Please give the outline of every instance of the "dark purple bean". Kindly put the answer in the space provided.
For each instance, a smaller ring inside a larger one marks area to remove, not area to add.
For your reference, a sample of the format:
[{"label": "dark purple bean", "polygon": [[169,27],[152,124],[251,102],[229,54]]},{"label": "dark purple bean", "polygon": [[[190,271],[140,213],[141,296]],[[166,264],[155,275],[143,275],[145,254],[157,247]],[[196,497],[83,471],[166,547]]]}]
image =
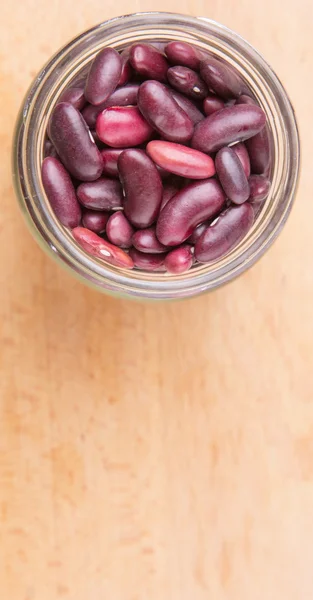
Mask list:
[{"label": "dark purple bean", "polygon": [[48,157],[43,160],[41,173],[42,175],[42,182],[47,196],[51,206],[57,217],[62,224],[67,227],[75,227],[80,223],[81,215],[81,209],[77,200],[74,187],[70,177],[68,173],[59,160],[52,157]]},{"label": "dark purple bean", "polygon": [[111,107],[106,109],[98,115],[96,126],[96,130],[99,137],[104,143],[114,148],[126,148],[130,146],[137,146],[147,141],[151,136],[153,132],[152,128],[143,117],[138,108],[134,106],[127,106],[125,107]]},{"label": "dark purple bean", "polygon": [[84,120],[80,113],[69,103],[62,102],[56,105],[51,117],[49,127],[49,136],[54,145],[59,156],[64,165],[71,174],[76,178],[83,181],[92,181],[97,179],[102,173],[102,160],[101,155],[91,136]]},{"label": "dark purple bean", "polygon": [[256,201],[258,202],[264,200],[268,195],[270,188],[271,184],[270,180],[266,177],[262,175],[251,175],[249,179],[250,191],[249,201],[253,202]]},{"label": "dark purple bean", "polygon": [[226,65],[221,61],[214,58],[209,58],[202,61],[200,65],[200,73],[210,90],[214,91],[219,97],[226,99],[239,96],[242,88],[242,83],[236,73],[232,69],[232,68]]},{"label": "dark purple bean", "polygon": [[93,256],[104,260],[118,267],[125,268],[133,268],[134,263],[131,257],[122,249],[106,241],[95,233],[86,228],[80,227],[76,227],[72,231],[74,238],[82,247],[86,251]]},{"label": "dark purple bean", "polygon": [[204,119],[204,115],[201,112],[192,101],[178,92],[169,88],[170,93],[176,102],[180,107],[188,116],[194,125],[195,125]]},{"label": "dark purple bean", "polygon": [[107,211],[120,209],[123,205],[123,199],[122,188],[119,181],[104,178],[100,178],[94,182],[80,184],[77,189],[77,196],[82,205],[87,208],[95,210],[103,210]]},{"label": "dark purple bean", "polygon": [[224,108],[225,106],[223,100],[219,98],[215,95],[208,95],[204,100],[203,104],[203,108],[206,115],[208,116]]},{"label": "dark purple bean", "polygon": [[110,216],[106,228],[106,234],[110,242],[122,248],[130,248],[132,244],[132,237],[134,233],[134,229],[128,220],[125,216],[122,211],[118,211]]},{"label": "dark purple bean", "polygon": [[249,198],[250,192],[249,184],[240,160],[235,151],[229,147],[224,147],[218,151],[215,160],[216,171],[222,186],[227,197],[235,204],[241,204]]},{"label": "dark purple bean", "polygon": [[97,118],[100,113],[106,108],[118,106],[123,106],[136,105],[137,101],[137,96],[139,88],[139,84],[130,84],[123,87],[117,88],[110,96],[105,102],[98,106],[94,106],[90,104],[83,109],[82,114],[88,126],[92,128],[95,127]]},{"label": "dark purple bean", "polygon": [[196,72],[191,69],[187,67],[181,66],[176,66],[170,68],[167,73],[168,80],[171,86],[180,92],[194,99],[202,100],[208,95],[208,90],[206,85]]},{"label": "dark purple bean", "polygon": [[59,99],[58,102],[67,102],[73,105],[77,110],[81,110],[86,104],[86,100],[84,94],[84,87],[72,87],[64,90]]},{"label": "dark purple bean", "polygon": [[219,111],[214,113],[196,125],[194,134],[191,143],[192,147],[204,152],[213,152],[231,143],[245,140],[255,135],[262,130],[265,124],[266,118],[262,109],[256,106],[242,105],[236,105],[234,106],[225,108]]},{"label": "dark purple bean", "polygon": [[144,253],[137,250],[136,248],[132,247],[129,252],[129,255],[133,262],[136,267],[142,269],[146,271],[155,271],[160,269],[164,265],[164,261],[167,253],[161,254]]},{"label": "dark purple bean", "polygon": [[240,142],[232,146],[232,148],[235,152],[237,155],[243,167],[247,179],[250,175],[251,170],[250,165],[250,160],[248,152],[244,143]]},{"label": "dark purple bean", "polygon": [[196,226],[203,221],[212,217],[220,212],[225,202],[225,195],[219,183],[216,180],[210,179],[194,183],[189,185],[175,195],[166,205],[161,211],[157,222],[156,231],[157,236],[160,242],[167,246],[171,246],[178,245],[185,241],[192,233]]},{"label": "dark purple bean", "polygon": [[105,48],[97,54],[92,63],[90,68],[85,87],[85,96],[88,102],[94,105],[98,105],[102,103],[110,96],[117,86],[121,77],[122,67],[122,61],[121,57],[115,49],[111,48]]},{"label": "dark purple bean", "polygon": [[175,194],[179,191],[180,191],[181,187],[180,183],[172,178],[169,182],[163,185],[163,194],[161,206],[161,211],[164,207]]},{"label": "dark purple bean", "polygon": [[167,250],[166,246],[160,243],[156,236],[155,227],[150,227],[150,228],[139,230],[135,232],[132,239],[132,243],[135,248],[141,252],[155,254],[163,253]]},{"label": "dark purple bean", "polygon": [[170,172],[186,178],[195,179],[206,179],[213,176],[215,172],[214,162],[212,158],[203,153],[183,145],[159,140],[150,141],[146,149],[147,153],[156,164]]},{"label": "dark purple bean", "polygon": [[198,241],[204,232],[209,226],[211,222],[211,220],[208,220],[198,225],[194,230],[192,234],[188,239],[188,242],[194,244]]},{"label": "dark purple bean", "polygon": [[165,48],[165,52],[171,64],[176,65],[182,65],[188,67],[192,69],[198,69],[202,58],[201,53],[196,48],[189,44],[185,42],[174,41],[167,44]]},{"label": "dark purple bean", "polygon": [[103,161],[103,173],[108,176],[118,178],[119,174],[118,173],[118,159],[120,155],[123,151],[123,149],[103,149],[101,153]]},{"label": "dark purple bean", "polygon": [[118,84],[118,86],[123,86],[130,80],[132,73],[132,69],[130,63],[129,56],[130,52],[130,48],[127,48],[121,53],[122,67],[120,78]]},{"label": "dark purple bean", "polygon": [[219,216],[217,220],[210,226],[206,230],[197,242],[195,246],[195,258],[200,262],[210,262],[222,257],[238,244],[245,236],[254,222],[254,212],[252,207],[249,203],[245,203],[239,206],[232,206]]},{"label": "dark purple bean", "polygon": [[154,222],[158,215],[162,199],[162,184],[160,176],[152,160],[146,154],[143,150],[133,149],[128,149],[121,154],[118,160],[118,168],[121,181],[124,189],[125,197],[124,203],[125,213],[133,225],[139,228],[144,228],[148,227]]},{"label": "dark purple bean", "polygon": [[191,138],[193,133],[193,124],[188,116],[178,105],[167,88],[157,81],[146,81],[140,87],[138,94],[138,106],[141,112],[150,125],[156,129],[163,137],[170,141],[185,142]]},{"label": "dark purple bean", "polygon": [[158,49],[149,44],[142,43],[140,44],[134,44],[130,50],[130,62],[135,71],[146,79],[151,79],[165,82],[167,78],[166,75],[169,66],[165,57]]},{"label": "dark purple bean", "polygon": [[105,231],[106,225],[109,218],[109,214],[101,211],[86,210],[83,215],[82,222],[82,226],[96,233],[101,233]]},{"label": "dark purple bean", "polygon": [[166,257],[164,263],[167,272],[174,274],[180,274],[189,270],[193,263],[193,255],[191,246],[188,244],[176,248],[169,252]]},{"label": "dark purple bean", "polygon": [[268,131],[266,126],[260,132],[246,141],[246,146],[249,154],[251,166],[251,170],[253,174],[264,174],[268,175],[268,172],[270,164],[270,149]]}]

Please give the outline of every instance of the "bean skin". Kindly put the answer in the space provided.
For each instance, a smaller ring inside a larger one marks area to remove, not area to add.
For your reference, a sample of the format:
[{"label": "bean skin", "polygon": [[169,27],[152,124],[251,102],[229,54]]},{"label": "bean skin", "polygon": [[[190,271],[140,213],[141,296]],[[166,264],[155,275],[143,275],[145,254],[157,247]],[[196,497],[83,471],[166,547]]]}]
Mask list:
[{"label": "bean skin", "polygon": [[270,188],[271,184],[270,180],[266,177],[262,175],[251,175],[249,179],[250,191],[249,201],[253,202],[256,201],[261,201],[265,199],[268,195]]},{"label": "bean skin", "polygon": [[83,215],[82,222],[83,227],[88,229],[96,233],[101,233],[105,231],[107,222],[109,218],[109,214],[101,211],[86,210]]},{"label": "bean skin", "polygon": [[168,253],[165,259],[164,264],[166,271],[172,274],[180,274],[189,270],[193,263],[193,255],[191,245],[187,244],[174,249]]},{"label": "bean skin", "polygon": [[195,244],[209,226],[211,222],[212,221],[208,220],[198,225],[194,230],[192,234],[188,239],[188,242],[194,244]]},{"label": "bean skin", "polygon": [[150,228],[139,230],[135,232],[132,239],[132,243],[135,248],[141,252],[146,253],[157,254],[165,252],[168,249],[162,244],[161,244],[156,236],[155,227],[150,227]]},{"label": "bean skin", "polygon": [[251,171],[255,174],[268,174],[270,163],[270,152],[269,139],[268,132],[265,126],[260,132],[246,141],[246,145],[250,159],[251,167]]},{"label": "bean skin", "polygon": [[132,244],[132,237],[134,233],[134,229],[128,220],[125,216],[122,211],[117,211],[109,217],[106,228],[106,234],[110,242],[122,248],[130,248]]},{"label": "bean skin", "polygon": [[126,149],[120,156],[118,160],[118,167],[120,179],[124,190],[125,195],[124,206],[126,215],[132,224],[138,228],[145,228],[150,226],[156,219],[161,205],[163,188],[161,178],[152,160],[146,154],[143,150],[133,149]]},{"label": "bean skin", "polygon": [[78,186],[76,193],[80,203],[85,207],[94,210],[103,210],[107,211],[120,209],[123,205],[123,199],[122,188],[119,181],[103,178],[99,178],[97,181],[88,183],[83,183]]},{"label": "bean skin", "polygon": [[125,107],[109,107],[99,114],[96,124],[96,131],[101,141],[114,148],[125,148],[131,146],[136,146],[146,142],[151,136],[154,131],[144,118],[136,106],[127,106]]},{"label": "bean skin", "polygon": [[205,117],[192,101],[178,92],[169,88],[170,93],[176,102],[180,107],[188,116],[194,125],[195,125],[204,119]]},{"label": "bean skin", "polygon": [[143,83],[140,87],[137,99],[139,108],[141,112],[150,125],[156,129],[164,138],[170,141],[185,142],[189,140],[192,136],[194,127],[192,121],[188,116],[178,105],[167,88],[157,81],[150,80]]},{"label": "bean skin", "polygon": [[202,78],[210,89],[214,91],[219,97],[226,99],[237,97],[240,95],[242,87],[241,81],[231,68],[227,66],[219,60],[213,58],[209,58],[201,62],[200,67],[200,73]]},{"label": "bean skin", "polygon": [[164,55],[156,48],[149,44],[142,43],[140,44],[134,44],[130,50],[130,62],[135,71],[146,79],[150,79],[165,82],[167,78],[168,63]]},{"label": "bean skin", "polygon": [[198,70],[199,68],[201,58],[201,53],[195,48],[191,45],[185,42],[174,41],[167,44],[165,48],[165,52],[167,56],[170,63],[174,65],[182,65],[189,68]]},{"label": "bean skin", "polygon": [[250,164],[250,160],[248,152],[244,143],[240,142],[239,143],[232,146],[232,148],[237,155],[243,167],[245,174],[247,178],[250,176],[251,169]]},{"label": "bean skin", "polygon": [[85,96],[88,102],[94,105],[98,105],[105,101],[110,96],[117,86],[121,77],[122,67],[122,59],[118,52],[112,48],[105,48],[97,54],[92,63],[87,78],[85,88]]},{"label": "bean skin", "polygon": [[132,247],[129,252],[129,255],[133,262],[136,267],[142,269],[146,271],[156,271],[160,269],[164,265],[164,261],[166,256],[166,253],[161,254],[144,253],[137,250],[136,248]]},{"label": "bean skin", "polygon": [[222,186],[227,197],[235,204],[241,204],[249,198],[250,192],[249,184],[240,160],[235,151],[229,147],[224,147],[218,151],[215,160],[216,171]]},{"label": "bean skin", "polygon": [[195,258],[200,262],[204,263],[213,261],[225,255],[241,241],[248,232],[252,225],[254,220],[254,212],[252,207],[249,203],[245,203],[239,206],[232,206],[219,216],[217,220],[210,226],[206,230],[197,242],[195,246]]},{"label": "bean skin", "polygon": [[139,88],[139,84],[130,84],[123,87],[116,89],[109,97],[105,102],[98,106],[94,106],[90,104],[83,109],[82,114],[86,122],[89,127],[93,128],[95,127],[97,118],[100,113],[106,108],[118,106],[123,106],[136,105],[137,101],[137,96]]},{"label": "bean skin", "polygon": [[160,242],[166,246],[171,246],[178,245],[185,241],[190,236],[197,225],[202,222],[216,215],[221,211],[225,201],[225,195],[219,183],[216,180],[210,179],[194,183],[187,186],[176,194],[166,205],[161,211],[157,222],[156,231],[157,236]]},{"label": "bean skin", "polygon": [[171,180],[171,181],[163,185],[163,194],[161,206],[161,211],[164,207],[175,194],[181,189],[181,185],[176,181]]},{"label": "bean skin", "polygon": [[235,105],[223,109],[214,113],[196,125],[193,137],[191,143],[192,147],[204,152],[213,152],[231,143],[242,141],[254,136],[262,130],[265,124],[266,118],[262,109],[256,106],[242,105]]},{"label": "bean skin", "polygon": [[102,160],[101,155],[91,136],[84,120],[79,111],[70,104],[63,102],[57,104],[50,119],[49,128],[49,136],[62,162],[68,171],[76,178],[83,181],[92,181],[97,179],[102,173]]},{"label": "bean skin", "polygon": [[203,108],[206,115],[208,116],[224,108],[225,106],[223,100],[214,95],[208,95],[204,100],[203,104]]},{"label": "bean skin", "polygon": [[118,178],[119,174],[118,173],[118,159],[120,155],[123,151],[123,149],[103,149],[101,153],[103,161],[103,173],[110,177]]},{"label": "bean skin", "polygon": [[84,94],[84,88],[78,87],[72,87],[64,90],[59,99],[59,102],[67,102],[71,104],[78,110],[82,110],[86,103],[86,100]]},{"label": "bean skin", "polygon": [[203,153],[188,147],[178,144],[170,142],[157,140],[149,142],[146,149],[148,154],[156,164],[170,172],[180,176],[192,179],[206,179],[215,175],[215,167],[212,158]]},{"label": "bean skin", "polygon": [[82,247],[86,251],[93,256],[104,260],[118,267],[131,269],[134,265],[132,258],[122,249],[106,241],[95,233],[86,228],[81,227],[77,227],[72,230],[73,237]]},{"label": "bean skin", "polygon": [[51,206],[57,217],[62,224],[67,227],[75,227],[80,224],[81,216],[81,209],[77,200],[74,187],[71,179],[67,171],[58,159],[51,157],[46,157],[43,161],[41,170],[43,186]]},{"label": "bean skin", "polygon": [[180,92],[194,99],[202,100],[208,95],[208,90],[206,85],[196,72],[191,69],[187,67],[181,66],[176,66],[170,68],[167,73],[168,80],[171,86]]}]

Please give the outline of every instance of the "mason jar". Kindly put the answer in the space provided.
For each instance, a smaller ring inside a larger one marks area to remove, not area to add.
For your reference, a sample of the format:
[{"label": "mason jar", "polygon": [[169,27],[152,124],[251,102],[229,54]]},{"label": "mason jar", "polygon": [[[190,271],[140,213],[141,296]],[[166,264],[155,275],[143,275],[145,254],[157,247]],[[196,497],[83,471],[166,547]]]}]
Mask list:
[{"label": "mason jar", "polygon": [[[261,55],[248,43],[237,34],[224,26],[207,18],[196,18],[183,15],[156,12],[134,14],[111,19],[81,34],[55,54],[37,76],[31,86],[23,103],[17,122],[13,153],[13,175],[16,192],[23,213],[35,237],[42,247],[61,264],[87,284],[103,292],[140,299],[176,299],[190,297],[216,288],[236,277],[254,264],[272,244],[284,225],[291,209],[297,185],[299,166],[299,142],[295,115],[286,91],[274,72]],[[240,243],[224,257],[209,264],[196,264],[188,271],[179,275],[118,268],[88,254],[76,243],[68,229],[61,225],[51,209],[41,181],[41,165],[44,155],[44,146],[47,124],[54,108],[64,89],[86,73],[92,60],[101,49],[108,46],[121,50],[135,42],[164,41],[187,41],[203,51],[207,51],[234,67],[266,113],[271,155],[271,169],[269,175],[272,182],[270,192],[250,231]]]}]

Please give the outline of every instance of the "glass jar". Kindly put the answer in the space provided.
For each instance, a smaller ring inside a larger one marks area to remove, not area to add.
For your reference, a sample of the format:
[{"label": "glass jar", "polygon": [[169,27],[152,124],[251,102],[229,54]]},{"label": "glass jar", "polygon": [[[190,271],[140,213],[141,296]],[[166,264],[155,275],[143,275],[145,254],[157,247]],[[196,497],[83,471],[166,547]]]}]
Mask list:
[{"label": "glass jar", "polygon": [[[284,88],[265,60],[241,37],[227,28],[211,20],[166,13],[139,13],[109,20],[83,33],[58,52],[39,73],[29,90],[18,119],[15,136],[13,166],[15,188],[23,212],[41,246],[82,280],[101,291],[135,298],[164,299],[190,297],[218,287],[234,278],[247,269],[268,249],[283,227],[292,205],[297,183],[299,167],[299,140],[294,112]],[[98,51],[109,45],[119,50],[135,42],[177,40],[189,42],[203,50],[207,50],[234,66],[257,99],[267,116],[272,158],[270,178],[272,182],[270,193],[252,228],[240,244],[223,258],[207,265],[197,265],[183,275],[173,275],[119,269],[89,255],[75,242],[70,232],[60,224],[49,206],[42,184],[40,174],[47,123],[54,107],[64,89],[88,70],[88,66]]]}]

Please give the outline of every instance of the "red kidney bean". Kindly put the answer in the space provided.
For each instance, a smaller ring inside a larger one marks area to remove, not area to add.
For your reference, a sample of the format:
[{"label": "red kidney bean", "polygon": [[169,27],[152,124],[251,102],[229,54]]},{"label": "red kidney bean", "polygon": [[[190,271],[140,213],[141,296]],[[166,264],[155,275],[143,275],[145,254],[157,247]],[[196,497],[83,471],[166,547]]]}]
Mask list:
[{"label": "red kidney bean", "polygon": [[206,115],[208,116],[224,108],[224,104],[223,100],[222,100],[215,95],[208,95],[204,100],[203,104],[203,108]]},{"label": "red kidney bean", "polygon": [[188,116],[194,125],[195,125],[204,119],[204,116],[194,103],[184,96],[178,92],[169,88],[170,93],[176,102],[180,107]]},{"label": "red kidney bean", "polygon": [[251,170],[250,165],[250,160],[248,152],[244,143],[240,142],[232,146],[232,148],[237,155],[243,167],[247,179],[250,175]]},{"label": "red kidney bean", "polygon": [[164,260],[167,253],[161,254],[144,253],[137,250],[136,248],[132,247],[129,252],[129,256],[133,261],[135,267],[142,269],[146,271],[155,271],[160,269],[164,264]]},{"label": "red kidney bean", "polygon": [[80,202],[84,207],[95,210],[105,210],[107,211],[119,209],[123,206],[123,198],[122,189],[119,181],[103,178],[99,178],[97,181],[80,184],[77,189],[77,196]]},{"label": "red kidney bean", "polygon": [[150,142],[147,146],[146,151],[156,164],[170,172],[180,176],[192,179],[206,179],[215,175],[215,167],[212,158],[203,153],[188,147],[178,144],[170,142],[156,140]]},{"label": "red kidney bean", "polygon": [[75,227],[80,223],[81,215],[81,209],[77,200],[74,187],[70,177],[68,173],[59,160],[52,157],[48,157],[43,160],[41,173],[43,185],[50,204],[57,217],[62,224],[67,227]]},{"label": "red kidney bean", "polygon": [[125,216],[122,211],[118,211],[110,216],[106,228],[106,234],[110,242],[119,247],[124,248],[130,248],[132,244],[132,237],[134,233],[134,229],[128,220]]},{"label": "red kidney bean", "polygon": [[82,226],[96,233],[101,233],[105,231],[107,222],[109,218],[109,214],[101,211],[86,210],[83,215],[82,222]]},{"label": "red kidney bean", "polygon": [[99,137],[105,144],[115,148],[125,148],[131,146],[136,146],[145,142],[151,137],[153,130],[144,118],[136,106],[127,106],[125,107],[111,107],[106,109],[98,115],[96,126],[96,130]]},{"label": "red kidney bean", "polygon": [[168,68],[168,64],[166,58],[160,51],[150,44],[141,43],[139,44],[134,44],[130,50],[130,62],[135,71],[145,78],[165,82],[167,78],[166,76]]},{"label": "red kidney bean", "polygon": [[164,207],[169,201],[181,188],[181,186],[178,181],[176,181],[172,179],[171,181],[163,185],[163,194],[161,206],[161,211]]},{"label": "red kidney bean", "polygon": [[266,177],[262,175],[251,175],[249,179],[250,191],[249,201],[253,202],[256,201],[261,201],[265,199],[268,195],[270,188],[271,184],[270,180]]},{"label": "red kidney bean", "polygon": [[209,88],[222,98],[226,99],[239,96],[242,88],[242,84],[236,73],[228,66],[227,66],[222,62],[214,58],[209,58],[201,62],[200,67],[200,72],[201,76]]},{"label": "red kidney bean", "polygon": [[93,256],[104,260],[116,266],[123,268],[133,268],[134,263],[131,257],[122,249],[106,241],[95,233],[86,228],[81,227],[75,227],[72,231],[74,238],[83,248],[85,250]]},{"label": "red kidney bean", "polygon": [[195,99],[202,100],[208,94],[208,90],[206,85],[196,72],[191,69],[187,67],[181,66],[176,66],[170,68],[167,73],[168,80],[171,86],[178,90],[180,92]]},{"label": "red kidney bean", "polygon": [[214,113],[196,125],[193,137],[191,143],[192,147],[204,152],[213,152],[231,143],[245,140],[257,134],[264,127],[266,119],[265,115],[262,109],[256,106],[242,105],[236,105],[234,106],[225,108],[219,111]]},{"label": "red kidney bean", "polygon": [[250,192],[249,184],[240,160],[235,151],[229,147],[224,147],[218,151],[215,160],[215,165],[218,177],[226,195],[234,204],[241,204],[249,198]]},{"label": "red kidney bean", "polygon": [[264,127],[260,132],[246,141],[246,146],[250,157],[251,169],[254,174],[268,174],[269,167],[270,163],[270,152],[269,139],[267,127]]},{"label": "red kidney bean", "polygon": [[208,220],[198,225],[194,230],[192,234],[188,239],[188,242],[194,244],[198,241],[204,232],[209,226],[211,222],[212,221]]},{"label": "red kidney bean", "polygon": [[160,243],[156,236],[155,227],[150,227],[150,228],[139,230],[135,232],[132,238],[132,243],[135,248],[141,252],[155,254],[163,253],[167,250],[166,246]]},{"label": "red kidney bean", "polygon": [[165,258],[164,265],[167,271],[168,272],[174,274],[180,274],[189,270],[193,263],[193,256],[192,249],[188,243],[175,249],[169,252]]},{"label": "red kidney bean", "polygon": [[86,100],[84,94],[84,87],[72,87],[64,90],[59,99],[59,102],[67,102],[73,105],[77,110],[81,110],[86,104]]},{"label": "red kidney bean", "polygon": [[191,138],[193,133],[193,124],[191,120],[188,116],[178,105],[167,88],[157,81],[146,81],[140,87],[137,100],[139,109],[149,124],[153,127],[165,138],[170,141],[185,142]]},{"label": "red kidney bean", "polygon": [[110,96],[117,86],[121,77],[122,67],[122,59],[118,52],[112,48],[105,48],[97,54],[92,63],[87,78],[85,88],[85,96],[88,102],[94,105],[98,105],[105,101]]},{"label": "red kidney bean", "polygon": [[129,59],[130,49],[131,48],[126,48],[128,49],[123,50],[120,56],[121,56],[122,64],[122,68],[120,78],[118,84],[118,86],[124,86],[130,79],[132,74],[132,70]]},{"label": "red kidney bean", "polygon": [[97,118],[100,113],[106,108],[118,106],[123,106],[136,105],[137,101],[137,96],[140,85],[133,83],[116,89],[105,102],[98,106],[94,106],[90,104],[83,109],[82,114],[88,126],[92,128],[95,127]]},{"label": "red kidney bean", "polygon": [[225,202],[225,195],[219,183],[215,180],[210,179],[188,185],[171,199],[161,211],[157,222],[156,231],[157,236],[160,242],[167,246],[179,245],[183,242],[190,236],[197,225],[207,219],[212,217],[220,212]]},{"label": "red kidney bean", "polygon": [[80,113],[69,103],[62,102],[56,105],[51,117],[49,125],[49,136],[62,162],[68,171],[76,178],[83,181],[92,181],[97,179],[102,173],[102,160],[101,155],[91,136],[84,120]]},{"label": "red kidney bean", "polygon": [[194,47],[188,43],[184,42],[173,41],[168,43],[165,48],[165,52],[171,64],[176,65],[182,65],[188,67],[192,69],[199,69],[200,61],[202,58],[201,53]]},{"label": "red kidney bean", "polygon": [[206,230],[197,242],[195,246],[195,258],[200,262],[208,262],[216,260],[226,254],[240,242],[245,236],[253,224],[254,218],[254,212],[252,207],[249,203],[245,203],[239,206],[232,206],[219,216],[217,220],[211,225]]},{"label": "red kidney bean", "polygon": [[159,212],[162,199],[162,184],[160,176],[152,160],[146,154],[143,150],[133,149],[126,149],[120,156],[118,160],[118,168],[121,181],[124,189],[125,197],[124,203],[125,213],[127,217],[133,225],[139,228],[145,228],[150,226],[155,220]]},{"label": "red kidney bean", "polygon": [[118,159],[120,155],[123,151],[123,149],[103,149],[101,153],[103,161],[103,173],[110,177],[118,178],[119,174],[118,173]]}]

